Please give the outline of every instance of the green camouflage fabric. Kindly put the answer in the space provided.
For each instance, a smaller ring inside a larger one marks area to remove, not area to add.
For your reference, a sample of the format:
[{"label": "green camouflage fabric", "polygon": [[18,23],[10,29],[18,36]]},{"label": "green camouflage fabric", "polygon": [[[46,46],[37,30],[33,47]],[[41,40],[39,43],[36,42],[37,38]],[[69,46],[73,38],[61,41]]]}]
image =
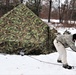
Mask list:
[{"label": "green camouflage fabric", "polygon": [[[23,50],[25,54],[45,54],[51,52],[51,44],[50,46],[50,50],[47,49],[49,49],[47,45],[49,44],[47,44],[48,38],[48,32],[47,28],[48,28],[47,24],[46,24],[38,17],[29,9],[25,6],[27,5],[21,4],[20,5],[16,7],[12,10],[6,14],[2,17],[1,16],[0,23],[0,53],[7,53],[11,54],[16,53],[14,54],[19,54],[20,51]],[[53,35],[55,34],[51,33],[49,33]]]}]

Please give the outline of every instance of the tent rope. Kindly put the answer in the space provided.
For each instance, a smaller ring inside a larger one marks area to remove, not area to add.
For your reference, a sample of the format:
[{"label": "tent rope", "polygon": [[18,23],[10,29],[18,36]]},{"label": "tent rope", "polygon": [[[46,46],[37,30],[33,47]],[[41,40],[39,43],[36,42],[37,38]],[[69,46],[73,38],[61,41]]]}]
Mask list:
[{"label": "tent rope", "polygon": [[[31,56],[27,56],[29,57],[40,62],[48,64],[55,65],[62,66],[62,64],[58,64],[50,62],[43,61],[39,59],[35,58]],[[76,69],[76,66],[72,66],[75,67]]]},{"label": "tent rope", "polygon": [[49,62],[43,61],[39,59],[35,58],[31,56],[27,56],[33,59],[43,63],[55,65],[61,66],[63,65],[59,64]]}]

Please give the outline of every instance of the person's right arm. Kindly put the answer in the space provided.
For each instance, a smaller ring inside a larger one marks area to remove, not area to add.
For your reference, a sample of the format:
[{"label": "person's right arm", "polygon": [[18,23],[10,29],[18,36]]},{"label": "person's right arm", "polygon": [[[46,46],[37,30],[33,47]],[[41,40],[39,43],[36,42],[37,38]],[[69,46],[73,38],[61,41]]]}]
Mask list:
[{"label": "person's right arm", "polygon": [[71,40],[67,39],[66,41],[68,45],[72,50],[76,52],[76,48],[75,43]]}]

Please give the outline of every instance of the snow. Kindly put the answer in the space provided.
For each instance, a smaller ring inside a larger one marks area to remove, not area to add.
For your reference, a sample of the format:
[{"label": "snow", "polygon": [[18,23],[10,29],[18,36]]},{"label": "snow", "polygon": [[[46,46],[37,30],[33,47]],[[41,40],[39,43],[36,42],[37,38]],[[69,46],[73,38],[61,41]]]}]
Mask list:
[{"label": "snow", "polygon": [[57,28],[58,32],[60,32],[62,34],[67,30],[68,31],[72,34],[75,34],[76,32],[76,28]]},{"label": "snow", "polygon": [[[51,29],[55,28],[58,32],[62,34],[67,30],[68,31],[72,34],[76,33],[76,28],[73,27],[69,28],[64,28],[66,27],[60,28],[62,27],[57,28],[56,26],[59,26],[57,24],[53,24],[53,25],[50,23],[47,22],[49,21],[46,19],[42,19],[42,21],[43,21],[47,24],[49,24],[48,25],[50,28]],[[56,23],[54,22],[59,23],[59,20],[54,19],[50,19],[50,22],[51,22]],[[61,25],[61,24],[60,23],[60,25]]]},{"label": "snow", "polygon": [[[62,68],[62,64],[60,64],[56,62],[58,55],[58,53],[56,52],[54,53],[53,53],[46,55],[33,56],[29,56],[25,55],[26,56],[14,55],[6,55],[0,54],[0,75],[76,75],[76,68],[71,70],[66,69]],[[75,57],[76,57],[76,53],[72,51],[68,51],[67,49],[68,59],[68,61],[70,65],[72,65],[76,66],[76,62]]]},{"label": "snow", "polygon": [[[71,65],[75,66],[75,68],[71,70],[65,69],[63,68],[61,63],[57,63],[58,53],[58,52],[51,53],[46,55],[30,55],[32,56],[28,55],[23,55],[25,56],[18,55],[0,54],[0,75],[76,75],[76,58],[75,58],[76,56],[76,52],[73,52],[70,48],[66,48],[67,52],[67,58],[69,65]],[[70,31],[72,34],[76,32],[76,29],[74,28],[69,28],[71,29],[67,28],[60,28],[56,30],[60,31],[59,32],[63,33],[66,29]]]}]

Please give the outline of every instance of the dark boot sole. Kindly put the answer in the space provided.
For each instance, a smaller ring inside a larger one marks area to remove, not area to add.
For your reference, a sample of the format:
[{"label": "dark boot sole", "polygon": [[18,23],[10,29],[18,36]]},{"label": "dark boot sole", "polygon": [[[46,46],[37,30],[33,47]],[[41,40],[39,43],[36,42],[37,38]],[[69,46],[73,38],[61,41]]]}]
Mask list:
[{"label": "dark boot sole", "polygon": [[57,60],[58,63],[62,63],[62,61],[61,60]]},{"label": "dark boot sole", "polygon": [[68,69],[73,69],[73,67],[66,64],[67,65],[63,65],[63,68]]}]

